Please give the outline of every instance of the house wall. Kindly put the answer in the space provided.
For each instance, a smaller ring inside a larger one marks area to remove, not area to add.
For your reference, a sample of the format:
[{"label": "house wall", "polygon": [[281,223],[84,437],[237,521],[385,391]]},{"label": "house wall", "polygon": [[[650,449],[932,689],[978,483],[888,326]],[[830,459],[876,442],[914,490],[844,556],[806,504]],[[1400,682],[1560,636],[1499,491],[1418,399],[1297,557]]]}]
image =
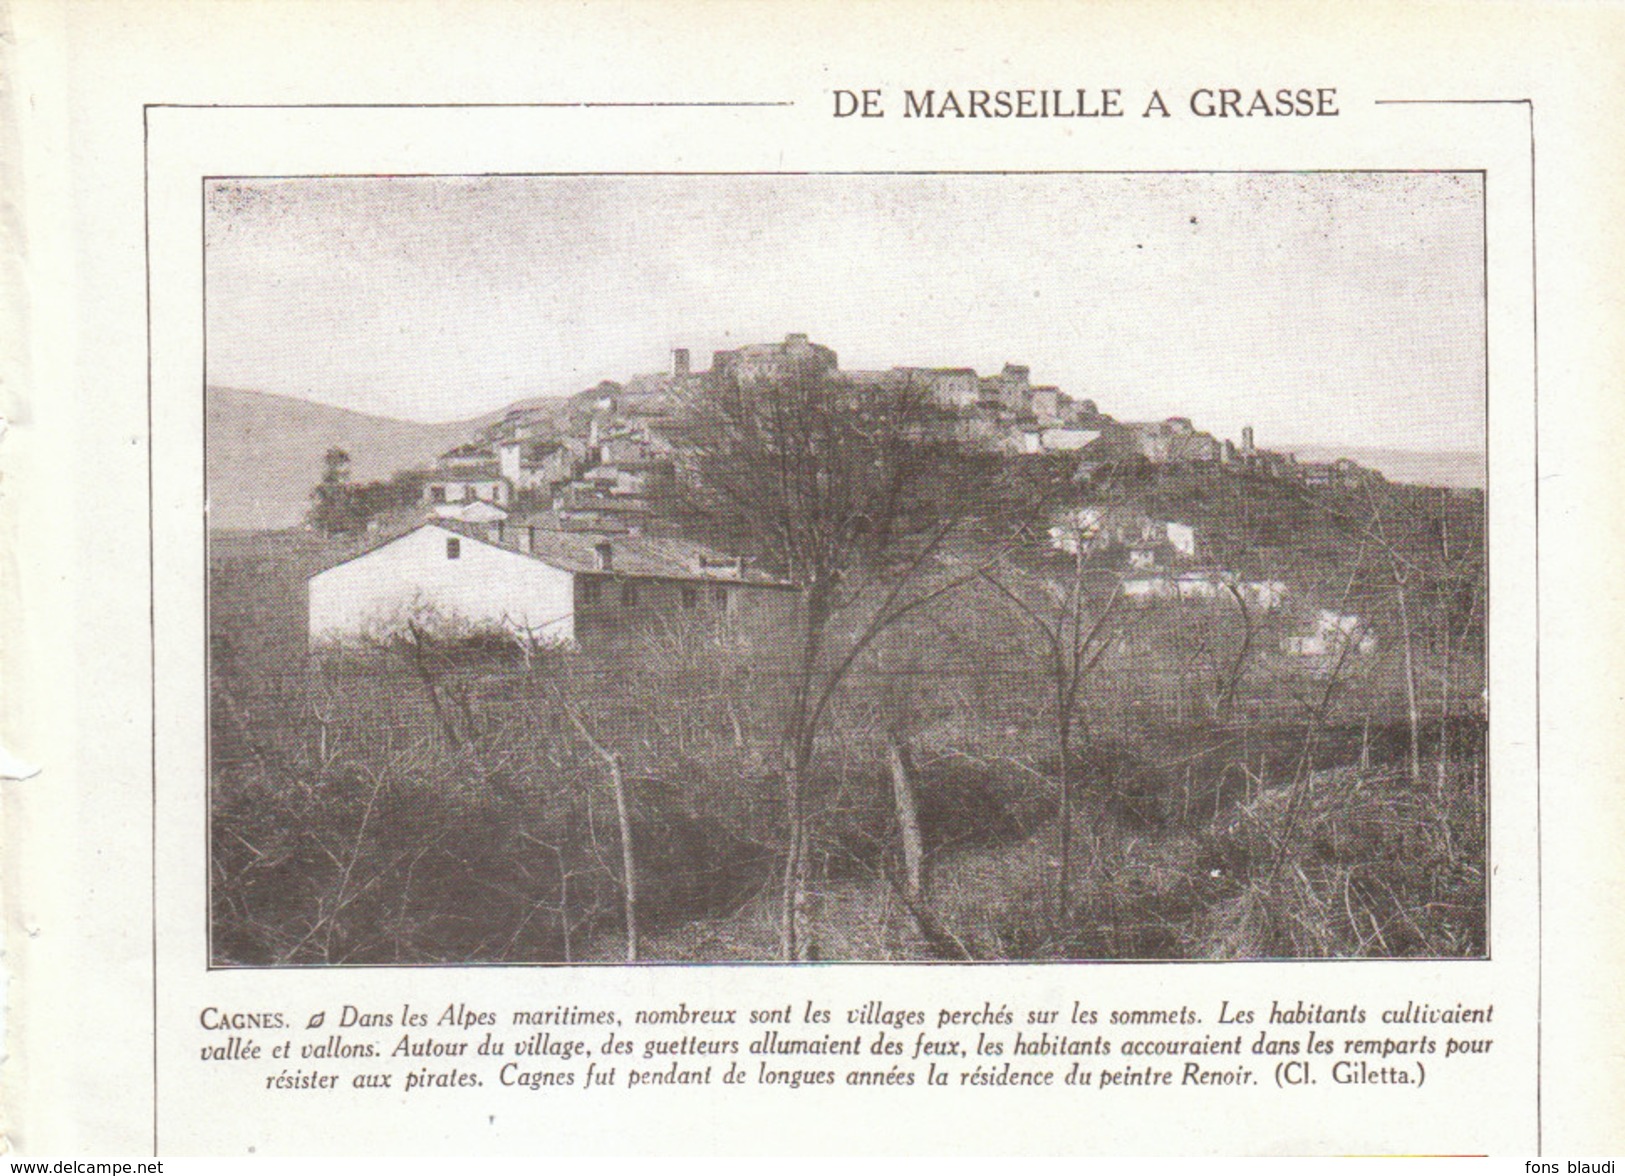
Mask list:
[{"label": "house wall", "polygon": [[1047,451],[1080,451],[1100,437],[1101,433],[1097,430],[1085,430],[1053,427],[1043,430],[1041,437],[1041,447]]},{"label": "house wall", "polygon": [[530,481],[526,483],[527,488],[548,487],[567,480],[573,475],[578,456],[567,448],[561,448],[549,454],[529,472]]},{"label": "house wall", "polygon": [[1141,455],[1151,462],[1158,464],[1165,464],[1171,459],[1171,438],[1166,434],[1156,431],[1155,428],[1135,427],[1132,436],[1133,443]]},{"label": "house wall", "polygon": [[1164,576],[1148,576],[1126,579],[1123,582],[1124,597],[1134,604],[1147,604],[1157,600],[1177,598],[1178,591],[1173,580]]},{"label": "house wall", "polygon": [[504,477],[518,485],[523,485],[521,467],[523,443],[518,440],[502,443],[498,448],[499,469]]},{"label": "house wall", "polygon": [[[468,629],[526,628],[549,639],[574,639],[572,575],[514,551],[495,547],[450,529],[429,525],[313,577],[310,582],[310,635],[312,642],[356,643],[371,635],[400,630],[409,617],[449,635]],[[448,540],[457,542],[458,558],[448,558]]]},{"label": "house wall", "polygon": [[950,407],[962,409],[974,405],[980,393],[980,382],[973,371],[934,371],[925,374],[933,399],[938,403]]},{"label": "house wall", "polygon": [[[577,639],[585,645],[619,637],[675,634],[690,630],[709,636],[723,632],[742,637],[765,634],[788,625],[793,618],[798,596],[790,590],[749,585],[626,576],[611,572],[577,574],[574,596],[574,610]],[[629,603],[624,592],[631,587],[634,597]]]},{"label": "house wall", "polygon": [[450,503],[438,503],[433,506],[432,513],[437,517],[457,520],[470,523],[488,523],[507,518],[507,512],[494,504],[484,500],[476,500],[472,502]]},{"label": "house wall", "polygon": [[1219,596],[1222,587],[1217,579],[1201,574],[1186,574],[1177,578],[1175,582],[1180,599],[1211,600]]},{"label": "house wall", "polygon": [[[425,501],[434,504],[442,501],[453,504],[466,501],[483,500],[504,506],[508,505],[511,496],[508,481],[496,478],[472,478],[438,477],[426,482],[424,490]],[[436,487],[443,491],[443,498],[437,497],[435,493]]]},{"label": "house wall", "polygon": [[1188,525],[1170,522],[1166,526],[1166,535],[1168,543],[1180,554],[1190,558],[1196,558],[1196,535],[1194,529]]},{"label": "house wall", "polygon": [[1271,611],[1277,608],[1284,602],[1288,587],[1282,580],[1244,582],[1239,586],[1244,599],[1249,604],[1264,611]]},{"label": "house wall", "polygon": [[670,447],[644,436],[619,436],[606,439],[602,444],[601,459],[605,464],[631,467],[661,463],[671,459]]}]

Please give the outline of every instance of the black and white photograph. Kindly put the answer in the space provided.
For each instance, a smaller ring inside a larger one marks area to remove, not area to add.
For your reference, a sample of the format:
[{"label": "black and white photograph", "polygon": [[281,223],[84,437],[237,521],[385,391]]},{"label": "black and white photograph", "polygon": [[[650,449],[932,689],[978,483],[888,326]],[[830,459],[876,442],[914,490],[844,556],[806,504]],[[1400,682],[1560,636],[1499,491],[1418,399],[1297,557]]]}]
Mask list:
[{"label": "black and white photograph", "polygon": [[1625,336],[1617,327],[1623,15],[1593,5],[944,3],[437,3],[11,0],[0,37],[5,338],[0,347],[0,814],[6,994],[0,1144],[36,1166],[286,1165],[418,1172],[464,1156],[500,1170],[554,1157],[938,1166],[984,1156],[1181,1170],[1271,1158],[1608,1175],[1621,1147],[1621,775],[1619,431]]},{"label": "black and white photograph", "polygon": [[1488,959],[1486,271],[1484,175],[1468,171],[1139,172],[687,173],[222,177],[203,181],[208,721],[209,967]]}]

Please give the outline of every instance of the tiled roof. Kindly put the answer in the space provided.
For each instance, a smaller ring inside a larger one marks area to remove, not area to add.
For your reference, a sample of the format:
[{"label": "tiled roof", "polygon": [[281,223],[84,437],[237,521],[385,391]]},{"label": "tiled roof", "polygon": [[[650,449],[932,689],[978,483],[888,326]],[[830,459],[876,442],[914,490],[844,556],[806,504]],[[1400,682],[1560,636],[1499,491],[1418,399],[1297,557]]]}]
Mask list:
[{"label": "tiled roof", "polygon": [[[607,571],[611,574],[783,587],[785,583],[759,570],[746,567],[741,572],[738,563],[701,544],[676,538],[560,531],[537,525],[530,535],[531,549],[528,553],[506,543],[498,545],[567,571],[581,573]],[[437,520],[436,524],[447,527],[488,543],[485,527],[465,530],[454,520]],[[530,525],[527,517],[508,521],[504,532],[514,539]],[[598,544],[610,543],[612,565],[607,569],[600,567]],[[556,521],[550,514],[543,516],[556,527]]]},{"label": "tiled roof", "polygon": [[490,467],[470,468],[454,468],[438,470],[427,480],[427,484],[482,482],[493,482],[506,481],[496,465]]}]

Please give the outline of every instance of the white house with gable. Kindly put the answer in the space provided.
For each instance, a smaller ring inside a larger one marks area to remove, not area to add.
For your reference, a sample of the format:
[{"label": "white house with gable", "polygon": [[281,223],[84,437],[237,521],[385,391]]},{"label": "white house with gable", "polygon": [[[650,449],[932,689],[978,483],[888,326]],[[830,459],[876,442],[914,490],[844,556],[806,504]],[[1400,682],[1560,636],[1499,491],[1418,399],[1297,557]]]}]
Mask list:
[{"label": "white house with gable", "polygon": [[792,585],[699,544],[678,538],[562,531],[543,525],[543,514],[482,525],[435,519],[316,575],[309,580],[309,634],[312,645],[355,645],[400,634],[413,622],[432,634],[452,639],[502,633],[550,642],[603,642],[682,629],[719,634],[778,634],[800,599]]},{"label": "white house with gable", "polygon": [[502,629],[565,642],[574,639],[573,574],[513,549],[490,543],[440,523],[429,523],[313,576],[309,582],[309,625],[312,644],[352,644],[402,631],[411,618],[441,631]]}]

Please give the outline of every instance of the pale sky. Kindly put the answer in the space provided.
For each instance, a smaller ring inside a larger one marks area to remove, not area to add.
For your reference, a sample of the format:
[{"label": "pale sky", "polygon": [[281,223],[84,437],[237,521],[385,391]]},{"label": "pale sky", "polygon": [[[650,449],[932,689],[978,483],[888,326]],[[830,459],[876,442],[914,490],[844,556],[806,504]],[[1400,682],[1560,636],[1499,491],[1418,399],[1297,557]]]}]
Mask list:
[{"label": "pale sky", "polygon": [[208,381],[288,394],[378,414],[427,421],[466,418],[529,395],[568,395],[598,382],[665,368],[680,345],[704,368],[713,350],[804,332],[838,352],[842,367],[969,366],[990,374],[1009,361],[1124,420],[1183,415],[1223,437],[1253,423],[1260,446],[1286,441],[1416,449],[1478,449],[1484,442],[1484,309],[1481,184],[1478,175],[1389,174],[490,177],[219,181],[210,188],[207,223]]}]

